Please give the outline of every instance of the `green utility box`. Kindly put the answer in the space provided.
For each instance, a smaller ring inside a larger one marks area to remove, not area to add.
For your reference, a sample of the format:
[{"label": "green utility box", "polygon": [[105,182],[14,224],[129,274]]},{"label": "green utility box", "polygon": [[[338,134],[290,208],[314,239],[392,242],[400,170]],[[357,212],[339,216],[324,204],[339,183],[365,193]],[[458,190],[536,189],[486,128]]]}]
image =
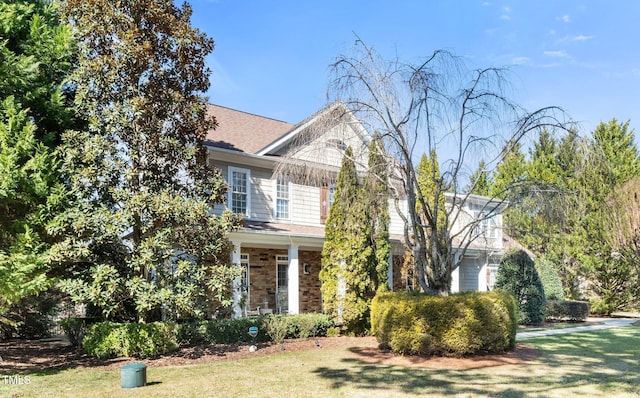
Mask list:
[{"label": "green utility box", "polygon": [[131,363],[121,367],[121,388],[134,388],[144,386],[146,385],[146,365],[139,363]]}]

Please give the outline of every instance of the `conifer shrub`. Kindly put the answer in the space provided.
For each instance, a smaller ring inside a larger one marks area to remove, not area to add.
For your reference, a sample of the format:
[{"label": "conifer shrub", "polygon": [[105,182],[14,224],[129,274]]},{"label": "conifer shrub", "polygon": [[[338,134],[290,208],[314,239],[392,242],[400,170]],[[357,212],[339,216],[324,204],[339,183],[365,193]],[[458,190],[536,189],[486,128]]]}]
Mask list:
[{"label": "conifer shrub", "polygon": [[519,249],[511,249],[504,254],[501,261],[496,278],[495,288],[506,290],[514,294],[518,303],[520,317],[518,323],[525,324],[538,324],[544,321],[545,317],[546,302],[544,289],[540,277],[533,261],[529,255],[524,251]]},{"label": "conifer shrub", "polygon": [[546,320],[551,321],[560,321],[581,322],[586,320],[590,312],[589,302],[582,301],[560,300],[547,300],[546,307]]},{"label": "conifer shrub", "polygon": [[561,279],[553,262],[545,258],[540,258],[535,261],[535,267],[538,272],[544,291],[546,300],[564,300],[564,291]]},{"label": "conifer shrub", "polygon": [[147,323],[124,323],[102,322],[93,325],[89,328],[82,342],[83,347],[88,355],[99,358],[122,357],[137,357],[142,358],[159,356],[173,351],[178,348],[175,332],[175,325],[161,322]]},{"label": "conifer shrub", "polygon": [[381,347],[389,349],[398,354],[459,356],[470,355],[481,352],[499,352],[514,349],[517,325],[517,304],[512,294],[504,291],[470,292],[456,294],[446,297],[432,296],[420,293],[391,292],[378,294],[373,300],[371,310],[372,334],[375,335]]}]

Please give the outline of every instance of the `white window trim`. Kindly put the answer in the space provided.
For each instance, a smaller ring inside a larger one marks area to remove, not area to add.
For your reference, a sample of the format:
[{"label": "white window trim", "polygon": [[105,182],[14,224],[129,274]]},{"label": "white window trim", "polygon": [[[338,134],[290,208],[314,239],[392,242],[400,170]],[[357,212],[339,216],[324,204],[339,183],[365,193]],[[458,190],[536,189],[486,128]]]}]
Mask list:
[{"label": "white window trim", "polygon": [[251,174],[249,169],[234,167],[229,165],[228,170],[228,181],[230,188],[228,194],[228,208],[231,209],[233,208],[232,200],[233,192],[233,172],[246,173],[246,210],[244,214],[245,218],[250,218],[251,212]]},{"label": "white window trim", "polygon": [[279,220],[290,220],[293,218],[292,213],[292,183],[289,181],[287,181],[288,196],[287,201],[288,199],[288,217],[278,217],[278,179],[273,180],[273,218]]}]

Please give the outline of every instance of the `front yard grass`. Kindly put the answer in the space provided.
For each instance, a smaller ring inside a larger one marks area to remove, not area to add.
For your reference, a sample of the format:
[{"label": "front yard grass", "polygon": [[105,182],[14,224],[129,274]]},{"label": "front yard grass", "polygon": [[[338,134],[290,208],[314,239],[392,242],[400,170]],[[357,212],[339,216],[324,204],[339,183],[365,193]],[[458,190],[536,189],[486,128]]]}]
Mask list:
[{"label": "front yard grass", "polygon": [[449,396],[472,397],[554,397],[578,396],[603,397],[637,397],[640,393],[640,327],[625,327],[615,329],[567,334],[529,339],[525,341],[542,351],[542,356],[530,363],[466,370],[438,369],[375,365],[362,362],[347,348],[324,348],[301,352],[284,352],[263,357],[193,366],[147,368],[147,386],[134,389],[120,389],[120,370],[70,369],[58,372],[29,373],[30,384],[5,385],[0,374],[0,396],[15,397],[260,397],[406,397],[425,396],[442,397]]}]

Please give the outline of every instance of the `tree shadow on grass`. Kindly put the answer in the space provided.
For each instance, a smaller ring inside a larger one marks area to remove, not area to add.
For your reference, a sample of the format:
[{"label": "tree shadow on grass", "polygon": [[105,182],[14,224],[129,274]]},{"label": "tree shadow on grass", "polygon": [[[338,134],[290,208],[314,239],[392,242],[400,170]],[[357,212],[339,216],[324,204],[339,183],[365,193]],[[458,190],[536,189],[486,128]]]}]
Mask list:
[{"label": "tree shadow on grass", "polygon": [[579,391],[590,391],[599,395],[640,394],[640,364],[637,359],[640,355],[640,331],[634,328],[623,328],[604,331],[553,336],[529,340],[543,351],[543,355],[535,361],[524,364],[460,370],[454,369],[432,369],[368,363],[355,357],[342,359],[343,366],[333,368],[321,367],[314,370],[315,375],[329,381],[332,389],[347,389],[389,391],[390,396],[395,394],[445,396],[470,396],[521,397],[534,395],[561,394]]}]

